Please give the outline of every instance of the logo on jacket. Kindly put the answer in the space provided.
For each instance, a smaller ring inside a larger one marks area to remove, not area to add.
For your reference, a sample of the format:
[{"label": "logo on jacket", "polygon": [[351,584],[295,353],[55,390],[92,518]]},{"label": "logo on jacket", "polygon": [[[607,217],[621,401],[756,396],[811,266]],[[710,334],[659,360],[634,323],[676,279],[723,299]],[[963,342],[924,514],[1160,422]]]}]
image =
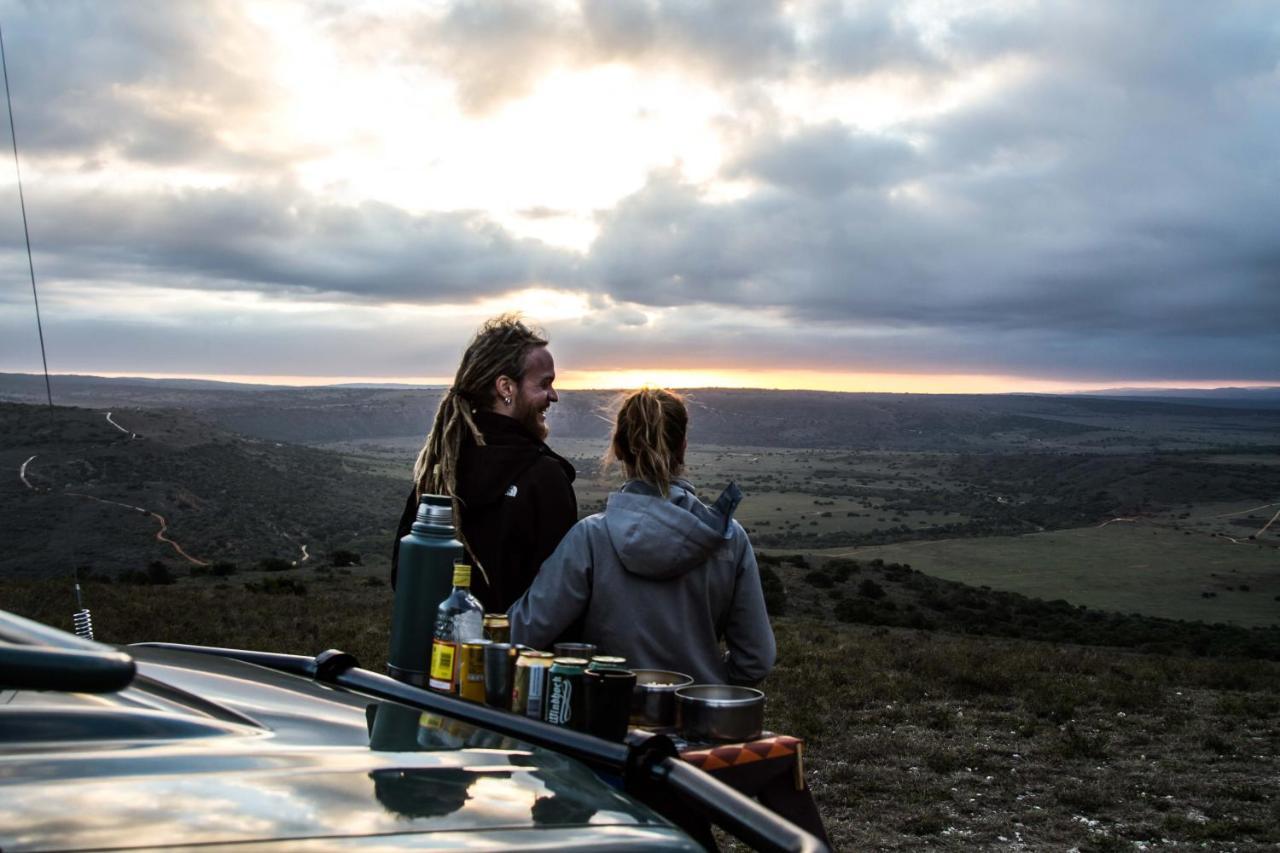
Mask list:
[{"label": "logo on jacket", "polygon": [[516,485],[512,483],[506,491],[505,494],[506,497],[516,497],[518,490]]}]

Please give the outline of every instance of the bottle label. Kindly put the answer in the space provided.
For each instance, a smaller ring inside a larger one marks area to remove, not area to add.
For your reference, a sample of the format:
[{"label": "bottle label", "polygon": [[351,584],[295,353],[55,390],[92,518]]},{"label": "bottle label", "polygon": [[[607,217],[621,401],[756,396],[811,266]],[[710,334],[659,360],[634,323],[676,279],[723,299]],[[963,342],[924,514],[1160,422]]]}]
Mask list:
[{"label": "bottle label", "polygon": [[434,689],[453,692],[455,687],[454,680],[456,645],[451,642],[440,640],[434,640],[432,650],[429,686]]}]

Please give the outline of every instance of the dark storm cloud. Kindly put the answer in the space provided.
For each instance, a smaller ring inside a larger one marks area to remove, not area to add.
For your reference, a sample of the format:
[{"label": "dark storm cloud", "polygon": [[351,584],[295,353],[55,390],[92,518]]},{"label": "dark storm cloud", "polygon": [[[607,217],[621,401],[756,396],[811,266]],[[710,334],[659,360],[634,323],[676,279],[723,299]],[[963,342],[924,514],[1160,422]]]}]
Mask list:
[{"label": "dark storm cloud", "polygon": [[34,5],[4,3],[2,10],[9,71],[20,145],[28,158],[71,157],[90,169],[97,168],[99,158],[114,156],[141,163],[254,168],[283,162],[265,152],[230,149],[217,135],[238,117],[265,105],[270,91],[250,70],[268,52],[266,39],[226,5],[139,0],[124,5],[69,1]]},{"label": "dark storm cloud", "polygon": [[[460,301],[547,281],[565,281],[573,277],[567,255],[533,241],[519,241],[478,213],[456,212],[415,215],[374,201],[355,206],[331,204],[284,184],[233,190],[191,190],[147,193],[99,192],[44,194],[32,212],[32,231],[37,237],[42,277],[140,281],[174,287],[282,290],[339,294],[364,300],[427,302]],[[6,231],[1,242],[12,254],[22,250],[21,232]]]}]

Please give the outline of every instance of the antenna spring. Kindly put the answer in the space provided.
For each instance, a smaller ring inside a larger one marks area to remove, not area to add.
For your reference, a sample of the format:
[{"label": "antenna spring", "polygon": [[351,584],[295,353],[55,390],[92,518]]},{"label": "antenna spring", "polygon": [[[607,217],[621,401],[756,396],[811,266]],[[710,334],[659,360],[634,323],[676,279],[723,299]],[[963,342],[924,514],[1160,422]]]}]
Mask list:
[{"label": "antenna spring", "polygon": [[73,622],[75,635],[83,639],[90,640],[94,639],[90,609],[84,608],[77,611],[73,614]]}]

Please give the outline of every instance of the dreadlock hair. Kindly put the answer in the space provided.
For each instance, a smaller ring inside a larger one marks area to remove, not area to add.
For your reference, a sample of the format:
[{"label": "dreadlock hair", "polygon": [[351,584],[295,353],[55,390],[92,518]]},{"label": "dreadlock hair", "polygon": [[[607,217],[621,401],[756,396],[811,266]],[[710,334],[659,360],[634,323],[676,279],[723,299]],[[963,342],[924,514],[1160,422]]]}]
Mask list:
[{"label": "dreadlock hair", "polygon": [[654,485],[664,495],[668,492],[672,482],[683,470],[688,420],[688,411],[683,398],[673,391],[646,387],[623,395],[618,408],[610,447],[606,461],[616,460],[621,462],[629,479],[639,479]]},{"label": "dreadlock hair", "polygon": [[414,465],[414,478],[417,495],[438,494],[453,497],[455,528],[461,532],[461,508],[455,494],[457,466],[464,440],[468,435],[478,445],[484,446],[485,440],[473,417],[475,410],[493,408],[496,401],[495,381],[504,374],[519,383],[524,374],[526,358],[531,351],[548,343],[544,333],[525,325],[518,314],[503,314],[486,321],[473,337],[464,353],[451,388],[447,390],[439,405],[432,427]]}]

